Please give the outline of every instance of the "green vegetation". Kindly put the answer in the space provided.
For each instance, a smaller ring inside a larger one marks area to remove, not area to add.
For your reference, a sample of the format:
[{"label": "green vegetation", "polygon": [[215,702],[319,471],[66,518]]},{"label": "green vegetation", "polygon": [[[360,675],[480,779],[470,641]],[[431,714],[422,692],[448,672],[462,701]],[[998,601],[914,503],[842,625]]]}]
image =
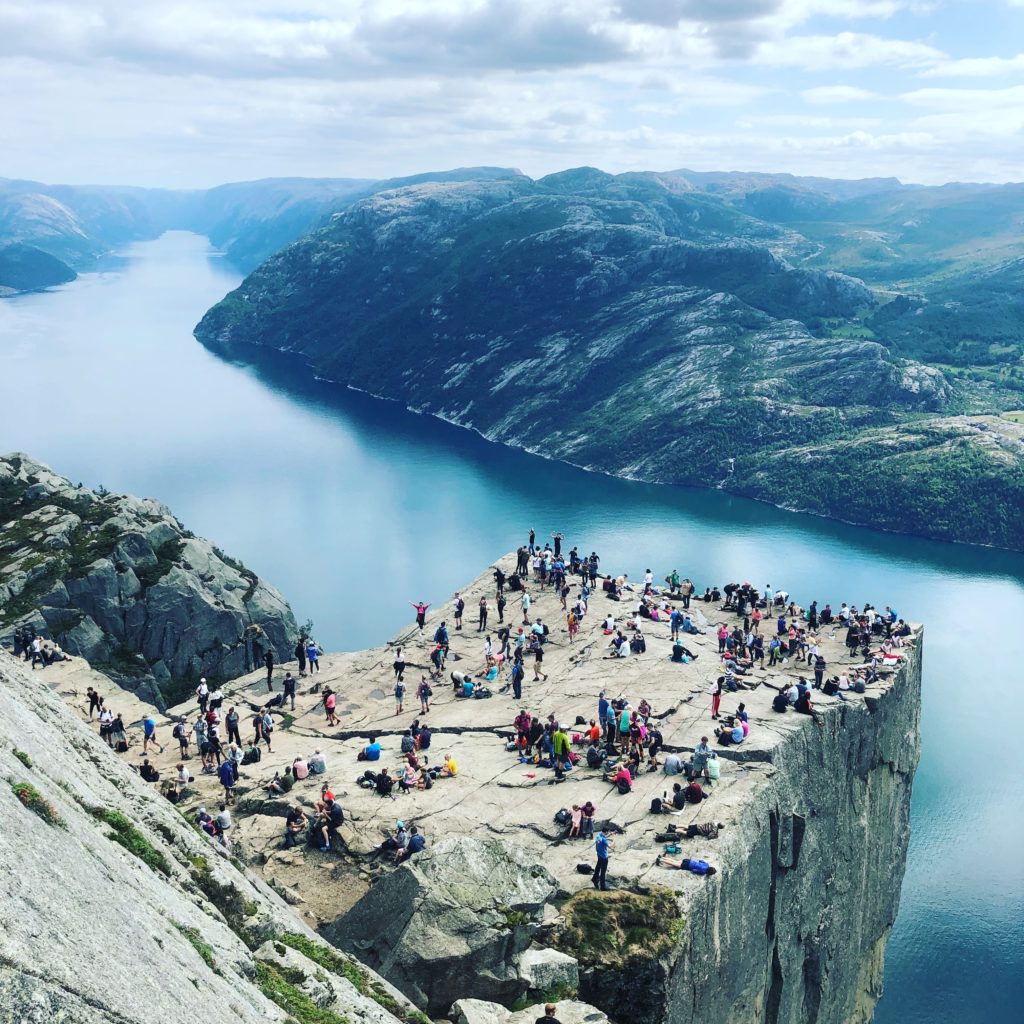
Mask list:
[{"label": "green vegetation", "polygon": [[561,908],[565,923],[555,942],[556,947],[577,958],[582,965],[622,967],[633,961],[656,959],[677,945],[682,929],[683,921],[677,902],[676,894],[666,888],[652,887],[645,895],[622,890],[599,894],[585,890],[575,893]]},{"label": "green vegetation", "polygon": [[215,973],[220,973],[213,954],[213,948],[203,938],[200,932],[196,928],[175,923],[175,928],[189,941],[200,957]]},{"label": "green vegetation", "polygon": [[359,965],[348,958],[298,933],[285,933],[277,938],[276,942],[281,948],[277,952],[282,953],[285,946],[295,949],[323,968],[346,979],[361,993],[369,996],[390,1013],[408,1024],[431,1024],[429,1017],[417,1010],[408,1010],[379,982],[374,979]]},{"label": "green vegetation", "polygon": [[165,876],[171,876],[171,864],[161,852],[153,847],[127,816],[115,809],[95,807],[90,809],[93,816],[107,824],[112,830],[110,838],[155,871]]},{"label": "green vegetation", "polygon": [[54,806],[32,785],[26,782],[11,783],[11,791],[22,804],[49,825],[61,827],[65,827],[64,821]]},{"label": "green vegetation", "polygon": [[251,901],[246,900],[237,887],[230,883],[223,883],[216,879],[209,861],[203,857],[194,857],[192,861],[191,877],[194,884],[220,912],[231,929],[252,949],[258,943],[245,924],[246,920],[256,912],[257,908]]},{"label": "green vegetation", "polygon": [[155,551],[157,562],[153,565],[136,570],[136,575],[144,588],[149,588],[161,580],[181,559],[185,543],[179,538],[171,538],[159,546]]},{"label": "green vegetation", "polygon": [[296,986],[306,979],[300,972],[292,972],[264,962],[257,962],[255,966],[257,984],[265,996],[294,1018],[297,1024],[348,1024],[348,1018],[329,1010],[318,1007],[311,998]]},{"label": "green vegetation", "polygon": [[15,748],[13,751],[15,757],[27,768],[31,769],[33,765],[31,758],[25,751]]}]

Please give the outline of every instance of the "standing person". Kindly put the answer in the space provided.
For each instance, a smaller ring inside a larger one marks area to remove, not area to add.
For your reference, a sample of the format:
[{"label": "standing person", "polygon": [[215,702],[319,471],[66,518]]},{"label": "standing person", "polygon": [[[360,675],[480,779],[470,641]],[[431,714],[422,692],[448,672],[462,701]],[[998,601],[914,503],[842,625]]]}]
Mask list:
[{"label": "standing person", "polygon": [[395,715],[401,714],[404,710],[404,696],[406,688],[404,682],[400,679],[396,679],[394,690],[396,708]]},{"label": "standing person", "polygon": [[272,753],[271,742],[271,735],[274,728],[272,714],[268,706],[264,711],[262,717],[262,729],[263,737],[267,745],[268,753]]},{"label": "standing person", "polygon": [[164,751],[164,747],[159,742],[156,735],[156,724],[154,718],[150,715],[146,715],[142,722],[144,735],[143,748],[143,754],[148,753],[148,746],[151,741],[159,748],[161,755]]},{"label": "standing person", "polygon": [[517,658],[514,663],[511,676],[513,696],[516,701],[520,701],[522,697],[522,685],[525,675],[525,669],[521,658]]},{"label": "standing person", "polygon": [[320,648],[313,638],[309,638],[307,645],[306,652],[309,665],[309,672],[311,676],[314,671],[320,672],[319,661]]},{"label": "standing person", "polygon": [[236,743],[240,748],[242,745],[239,733],[239,725],[240,717],[235,707],[230,706],[226,715],[225,721],[229,743]]},{"label": "standing person", "polygon": [[557,1009],[555,1003],[546,1003],[544,1007],[544,1015],[536,1020],[536,1024],[562,1024],[555,1015]]},{"label": "standing person", "polygon": [[507,602],[503,593],[499,592],[496,597],[496,605],[498,616],[498,620],[499,624],[504,623],[504,612]]},{"label": "standing person", "polygon": [[417,696],[419,697],[421,708],[421,713],[428,713],[430,709],[429,703],[429,699],[432,694],[432,689],[425,675],[421,675],[421,679],[417,689]]},{"label": "standing person", "polygon": [[457,631],[462,629],[462,622],[465,605],[465,601],[459,592],[456,592],[454,596],[454,607],[453,605],[455,626]]},{"label": "standing person", "polygon": [[500,567],[496,567],[494,574],[494,578],[496,583],[496,595],[500,597],[502,595],[506,578],[505,574]]},{"label": "standing person", "polygon": [[[256,710],[253,715],[252,720],[254,735],[252,746],[257,747],[263,737],[263,714],[262,710]],[[199,729],[200,722],[197,722],[196,730],[197,740],[198,744],[200,742]],[[203,722],[204,732],[205,739],[205,722]]]},{"label": "standing person", "polygon": [[296,644],[294,652],[298,663],[299,673],[300,679],[306,676],[306,640],[301,636]]},{"label": "standing person", "polygon": [[224,790],[224,798],[225,804],[230,803],[234,801],[234,792],[236,784],[236,764],[233,758],[227,757],[220,764],[218,770],[218,776],[221,784]]},{"label": "standing person", "polygon": [[425,622],[425,616],[430,604],[421,602],[410,602],[416,611],[416,622],[420,631],[424,630]]},{"label": "standing person", "polygon": [[567,615],[567,624],[570,643],[574,642],[579,629],[579,625],[575,611],[570,610]]},{"label": "standing person", "polygon": [[523,615],[523,624],[524,626],[529,624],[529,615],[531,600],[529,593],[526,590],[524,585],[523,597],[522,595],[521,604]]},{"label": "standing person", "polygon": [[272,648],[268,648],[264,655],[264,661],[267,671],[267,676],[266,680],[268,692],[273,692],[272,679],[274,664],[274,653]]},{"label": "standing person", "polygon": [[198,686],[195,691],[200,711],[205,715],[207,710],[207,706],[209,698],[209,690],[205,677],[201,678]]},{"label": "standing person", "polygon": [[290,700],[290,706],[293,711],[295,709],[296,687],[296,678],[288,671],[283,681],[283,700]]},{"label": "standing person", "polygon": [[393,664],[393,669],[396,683],[404,680],[404,673],[406,666],[406,661],[403,655],[403,650],[400,646],[396,652]]},{"label": "standing person", "polygon": [[532,527],[529,531],[529,539],[528,544],[529,552],[532,554],[535,548],[535,544],[536,536],[535,531]]},{"label": "standing person", "polygon": [[594,888],[604,891],[608,890],[607,880],[607,873],[612,842],[603,832],[598,832],[595,841],[595,850],[597,863],[592,878]]},{"label": "standing person", "polygon": [[172,737],[176,739],[179,743],[180,751],[180,756],[182,760],[188,759],[189,741],[190,729],[185,715],[181,715],[172,730]]},{"label": "standing person", "polygon": [[336,695],[330,687],[325,688],[322,700],[326,713],[327,725],[336,727],[339,723],[336,714],[336,708],[337,700]]},{"label": "standing person", "polygon": [[483,631],[487,628],[488,610],[488,605],[486,596],[481,596],[479,604],[478,632]]},{"label": "standing person", "polygon": [[723,683],[724,677],[720,676],[711,684],[709,691],[711,695],[711,717],[716,720],[719,716],[719,710],[723,688]]}]

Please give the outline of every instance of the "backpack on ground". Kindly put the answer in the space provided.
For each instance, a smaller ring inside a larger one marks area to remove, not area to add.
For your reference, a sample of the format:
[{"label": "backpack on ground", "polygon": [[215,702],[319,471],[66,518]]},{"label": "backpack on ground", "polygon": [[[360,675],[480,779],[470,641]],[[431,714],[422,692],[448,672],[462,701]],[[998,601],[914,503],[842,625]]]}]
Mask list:
[{"label": "backpack on ground", "polygon": [[616,782],[616,787],[620,795],[627,795],[631,790],[631,785],[625,778],[621,778]]},{"label": "backpack on ground", "polygon": [[651,800],[650,809],[650,813],[655,814],[661,814],[663,810],[663,803],[661,798],[656,797]]},{"label": "backpack on ground", "polygon": [[566,808],[561,808],[555,813],[554,818],[555,823],[561,826],[567,825],[571,823],[572,817],[571,812]]},{"label": "backpack on ground", "polygon": [[589,875],[593,873],[593,866],[589,864],[580,862],[576,866],[577,873],[585,875]]}]

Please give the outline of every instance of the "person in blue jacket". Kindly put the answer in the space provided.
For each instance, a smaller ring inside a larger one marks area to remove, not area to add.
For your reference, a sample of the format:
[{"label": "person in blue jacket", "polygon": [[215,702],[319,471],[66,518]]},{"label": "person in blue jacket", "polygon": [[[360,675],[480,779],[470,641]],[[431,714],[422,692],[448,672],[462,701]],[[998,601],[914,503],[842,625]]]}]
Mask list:
[{"label": "person in blue jacket", "polygon": [[661,855],[655,859],[657,865],[673,869],[686,870],[697,875],[710,876],[717,873],[717,869],[701,859],[685,858],[678,860],[674,860],[665,855]]}]

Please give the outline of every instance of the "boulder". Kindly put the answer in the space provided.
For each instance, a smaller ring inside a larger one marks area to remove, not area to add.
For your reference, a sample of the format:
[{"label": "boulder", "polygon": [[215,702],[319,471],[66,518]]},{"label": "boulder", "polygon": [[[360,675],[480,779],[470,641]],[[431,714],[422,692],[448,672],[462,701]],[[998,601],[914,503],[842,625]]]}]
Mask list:
[{"label": "boulder", "polygon": [[501,841],[449,836],[430,851],[381,878],[342,918],[324,930],[327,938],[371,966],[431,1014],[444,1014],[457,997],[490,997],[510,1004],[525,996],[531,985],[518,971],[519,957],[529,946],[543,916],[544,905],[557,891],[556,879],[528,853]]},{"label": "boulder", "polygon": [[579,969],[577,959],[553,948],[531,947],[523,952],[519,959],[519,973],[528,986],[530,995],[535,995],[538,999],[549,998],[558,993],[565,994],[575,994],[579,987]]}]

